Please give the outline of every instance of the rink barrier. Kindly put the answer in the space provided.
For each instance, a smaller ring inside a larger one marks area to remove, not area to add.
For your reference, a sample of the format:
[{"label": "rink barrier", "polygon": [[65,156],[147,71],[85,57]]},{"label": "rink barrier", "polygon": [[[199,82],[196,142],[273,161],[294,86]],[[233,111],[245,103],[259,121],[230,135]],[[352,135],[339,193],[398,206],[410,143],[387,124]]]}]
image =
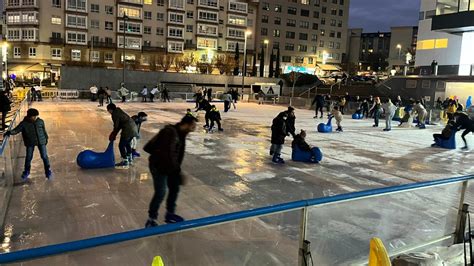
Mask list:
[{"label": "rink barrier", "polygon": [[[298,210],[303,210],[302,215],[304,222],[308,217],[307,211],[308,207],[319,206],[334,204],[405,192],[413,191],[425,188],[429,188],[458,183],[462,183],[461,206],[464,201],[464,194],[466,191],[468,181],[474,179],[474,175],[467,175],[458,177],[400,185],[343,194],[334,196],[297,201],[225,214],[185,221],[180,223],[162,225],[157,227],[141,229],[129,231],[74,241],[6,253],[0,254],[0,263],[10,263],[36,259],[107,245],[149,237],[169,234],[207,227],[219,225],[246,219]],[[304,239],[306,232],[306,226],[303,226],[301,234]],[[442,240],[449,238],[445,236]]]}]

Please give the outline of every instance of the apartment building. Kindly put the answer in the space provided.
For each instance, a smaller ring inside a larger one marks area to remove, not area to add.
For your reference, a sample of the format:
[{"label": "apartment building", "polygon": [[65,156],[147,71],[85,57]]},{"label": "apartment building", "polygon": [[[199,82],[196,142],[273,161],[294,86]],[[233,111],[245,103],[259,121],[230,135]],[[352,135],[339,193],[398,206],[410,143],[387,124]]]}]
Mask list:
[{"label": "apartment building", "polygon": [[[124,53],[127,64],[138,64],[145,67],[164,54],[192,54],[196,60],[211,60],[217,52],[235,52],[236,43],[243,52],[246,31],[255,32],[256,5],[253,1],[221,0],[67,0],[6,0],[6,18],[8,26],[8,39],[11,44],[11,64],[19,65],[16,70],[32,69],[43,70],[50,67],[53,72],[62,64],[92,64],[110,67],[121,67]],[[247,47],[250,55],[254,49],[254,36],[249,34]]]},{"label": "apartment building", "polygon": [[282,72],[288,72],[296,70],[313,74],[317,69],[317,64],[323,70],[338,69],[330,65],[340,64],[345,55],[349,12],[349,0],[261,0],[258,10],[256,48],[260,52],[263,45],[267,65],[272,49],[280,48]]},{"label": "apartment building", "polygon": [[356,66],[359,71],[374,71],[372,61],[374,60],[373,56],[383,58],[384,62],[389,57],[391,36],[391,32],[380,32],[364,33],[362,28],[348,29],[347,56],[348,61],[352,66]]}]

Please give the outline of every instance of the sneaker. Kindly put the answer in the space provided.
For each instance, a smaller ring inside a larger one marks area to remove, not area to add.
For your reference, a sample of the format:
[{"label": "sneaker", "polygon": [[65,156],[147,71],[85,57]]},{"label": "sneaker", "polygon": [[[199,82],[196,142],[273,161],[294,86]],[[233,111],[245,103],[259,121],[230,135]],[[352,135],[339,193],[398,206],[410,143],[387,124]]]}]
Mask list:
[{"label": "sneaker", "polygon": [[221,128],[217,129],[220,131],[224,131],[225,130]]},{"label": "sneaker", "polygon": [[373,125],[373,127],[378,127],[378,125]]},{"label": "sneaker", "polygon": [[24,181],[26,181],[28,178],[30,174],[30,172],[28,171],[24,171],[21,176],[21,179]]},{"label": "sneaker", "polygon": [[141,154],[136,151],[132,151],[132,155],[135,159],[136,156],[137,158],[141,157]]},{"label": "sneaker", "polygon": [[317,115],[313,117],[313,119],[317,119],[318,118]]},{"label": "sneaker", "polygon": [[168,223],[176,223],[183,222],[184,220],[184,218],[176,214],[170,213],[167,212],[165,218],[165,222]]},{"label": "sneaker", "polygon": [[464,150],[468,150],[469,149],[468,146],[465,146],[460,149]]},{"label": "sneaker", "polygon": [[391,129],[386,128],[384,129],[382,130],[384,131],[391,131]]},{"label": "sneaker", "polygon": [[155,227],[158,226],[158,222],[155,220],[150,218],[146,221],[145,228]]},{"label": "sneaker", "polygon": [[47,169],[49,170],[46,170],[45,174],[47,179],[50,180],[52,180],[52,176],[53,177],[51,169]]}]

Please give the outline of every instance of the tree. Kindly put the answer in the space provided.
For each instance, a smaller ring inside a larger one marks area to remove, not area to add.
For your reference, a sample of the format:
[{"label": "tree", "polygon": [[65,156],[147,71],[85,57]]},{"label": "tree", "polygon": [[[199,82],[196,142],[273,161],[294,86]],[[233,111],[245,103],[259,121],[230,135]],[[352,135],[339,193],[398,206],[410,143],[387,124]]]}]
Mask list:
[{"label": "tree", "polygon": [[156,59],[154,55],[153,54],[150,58],[149,67],[151,71],[155,71],[157,70],[157,66]]},{"label": "tree", "polygon": [[272,49],[270,58],[269,73],[269,77],[272,78],[274,74],[274,58],[273,49]]},{"label": "tree", "polygon": [[180,56],[175,59],[175,70],[178,72],[180,72],[187,69],[187,68],[193,64],[194,59],[193,57],[185,56]]},{"label": "tree", "polygon": [[175,55],[164,55],[162,56],[158,56],[157,60],[157,64],[161,67],[159,68],[165,72],[166,72],[170,69],[173,64],[175,60]]},{"label": "tree", "polygon": [[257,54],[254,53],[253,57],[252,70],[252,76],[255,76],[253,77],[257,76],[257,69],[256,64],[257,58]]},{"label": "tree", "polygon": [[278,45],[277,50],[276,61],[275,76],[277,79],[280,75],[280,67],[281,69],[280,62],[280,49]]},{"label": "tree", "polygon": [[261,49],[260,62],[259,71],[260,69],[260,77],[263,77],[264,75],[264,62],[265,58],[264,53],[264,48],[262,45]]},{"label": "tree", "polygon": [[236,65],[234,69],[234,75],[237,76],[239,75],[239,67],[240,57],[239,44],[237,41],[236,46],[236,47],[234,59],[236,63]]},{"label": "tree", "polygon": [[225,54],[223,55],[219,55],[215,57],[214,61],[214,65],[219,71],[221,75],[224,74],[230,74],[235,67],[236,66],[235,59],[229,54]]}]

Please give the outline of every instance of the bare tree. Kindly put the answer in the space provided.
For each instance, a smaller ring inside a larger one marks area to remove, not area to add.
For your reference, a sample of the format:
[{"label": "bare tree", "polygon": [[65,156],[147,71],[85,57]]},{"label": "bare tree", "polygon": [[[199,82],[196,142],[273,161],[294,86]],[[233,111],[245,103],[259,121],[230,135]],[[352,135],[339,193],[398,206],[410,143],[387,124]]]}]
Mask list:
[{"label": "bare tree", "polygon": [[194,56],[192,55],[190,56],[180,56],[175,59],[175,68],[177,72],[179,72],[185,70],[194,63]]},{"label": "bare tree", "polygon": [[161,67],[159,68],[165,72],[166,72],[170,69],[173,64],[175,60],[176,55],[159,55],[157,59],[157,64]]}]

